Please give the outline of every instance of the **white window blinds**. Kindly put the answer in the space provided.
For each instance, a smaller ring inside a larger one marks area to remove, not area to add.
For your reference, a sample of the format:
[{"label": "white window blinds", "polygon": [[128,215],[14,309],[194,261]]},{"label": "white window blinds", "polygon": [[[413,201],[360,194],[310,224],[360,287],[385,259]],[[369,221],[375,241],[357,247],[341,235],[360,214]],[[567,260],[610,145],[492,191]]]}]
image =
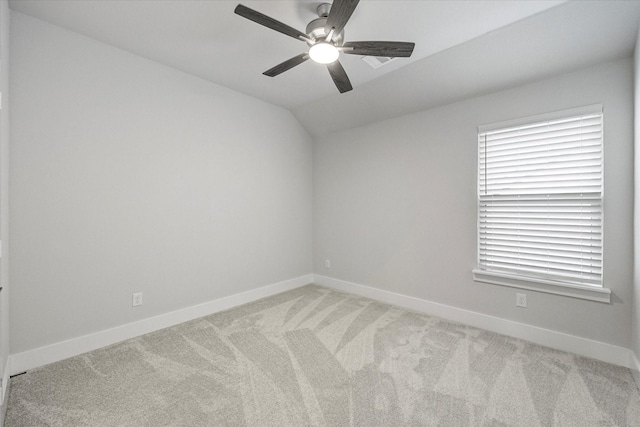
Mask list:
[{"label": "white window blinds", "polygon": [[478,238],[478,263],[481,270],[555,282],[581,285],[602,286],[603,233],[602,228],[603,169],[603,119],[601,107],[599,111],[542,120],[487,130],[479,129]]}]

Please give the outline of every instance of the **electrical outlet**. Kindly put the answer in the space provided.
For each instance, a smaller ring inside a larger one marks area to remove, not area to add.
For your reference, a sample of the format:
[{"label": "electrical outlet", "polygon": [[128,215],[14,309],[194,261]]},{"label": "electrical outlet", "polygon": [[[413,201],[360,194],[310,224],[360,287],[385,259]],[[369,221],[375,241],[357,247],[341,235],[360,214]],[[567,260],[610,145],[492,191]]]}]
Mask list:
[{"label": "electrical outlet", "polygon": [[325,267],[328,269],[332,268],[331,267],[331,261],[328,259],[326,259],[325,262]]},{"label": "electrical outlet", "polygon": [[526,294],[517,293],[516,296],[516,306],[526,308],[527,306],[527,299]]},{"label": "electrical outlet", "polygon": [[139,293],[134,293],[132,296],[132,305],[133,307],[142,305],[142,294],[141,292]]}]

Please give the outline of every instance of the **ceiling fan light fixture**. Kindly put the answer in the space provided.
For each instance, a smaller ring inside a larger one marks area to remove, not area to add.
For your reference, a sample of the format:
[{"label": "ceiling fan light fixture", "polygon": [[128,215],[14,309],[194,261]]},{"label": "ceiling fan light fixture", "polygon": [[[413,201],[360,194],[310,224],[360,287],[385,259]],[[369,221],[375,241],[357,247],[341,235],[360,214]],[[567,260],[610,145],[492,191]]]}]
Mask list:
[{"label": "ceiling fan light fixture", "polygon": [[337,48],[332,44],[324,42],[320,42],[311,46],[308,53],[310,58],[314,61],[321,64],[329,64],[335,62],[339,56],[339,52]]},{"label": "ceiling fan light fixture", "polygon": [[324,3],[317,7],[319,17],[313,20],[307,25],[305,33],[241,4],[236,5],[234,13],[263,26],[306,43],[310,46],[307,51],[289,59],[262,73],[269,77],[274,77],[310,59],[317,63],[325,64],[328,71],[339,92],[344,93],[353,89],[350,81],[339,60],[340,52],[351,55],[394,58],[399,57],[410,57],[415,46],[413,42],[379,41],[358,41],[344,43],[344,27],[349,20],[360,0],[333,0],[332,4]]}]

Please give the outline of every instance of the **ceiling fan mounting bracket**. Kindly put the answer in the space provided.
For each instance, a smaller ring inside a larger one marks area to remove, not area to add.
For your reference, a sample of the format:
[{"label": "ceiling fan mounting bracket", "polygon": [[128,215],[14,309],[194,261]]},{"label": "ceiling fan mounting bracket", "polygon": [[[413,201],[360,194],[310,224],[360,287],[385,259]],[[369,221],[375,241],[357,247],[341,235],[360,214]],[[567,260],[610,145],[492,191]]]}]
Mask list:
[{"label": "ceiling fan mounting bracket", "polygon": [[327,18],[329,15],[330,10],[332,5],[330,4],[332,3],[321,3],[317,6],[316,11],[319,17],[323,18]]}]

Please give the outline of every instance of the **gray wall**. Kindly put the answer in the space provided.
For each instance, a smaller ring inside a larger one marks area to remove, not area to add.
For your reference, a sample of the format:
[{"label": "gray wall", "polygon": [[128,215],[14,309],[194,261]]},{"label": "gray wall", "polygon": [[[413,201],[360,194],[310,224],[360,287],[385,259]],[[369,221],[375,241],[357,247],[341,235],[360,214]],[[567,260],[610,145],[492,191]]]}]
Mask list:
[{"label": "gray wall", "polygon": [[[520,87],[320,138],[314,145],[314,272],[336,278],[612,344],[629,347],[631,334],[632,260],[633,140],[633,92],[632,61],[628,59],[605,64]],[[477,126],[484,124],[576,107],[602,102],[605,112],[605,282],[614,293],[611,305],[528,291],[528,309],[515,308],[515,289],[473,282],[471,271],[476,264],[476,196]],[[331,269],[325,267],[325,259],[331,259]]]},{"label": "gray wall", "polygon": [[632,349],[637,357],[640,358],[640,31],[636,43],[634,59],[634,147],[634,237],[634,259],[633,261],[634,269],[633,286],[634,284],[633,301],[632,336]]},{"label": "gray wall", "polygon": [[[37,20],[14,12],[11,23],[12,74],[11,219],[12,242],[11,351],[15,353],[311,273],[312,269],[312,140],[288,111]],[[132,292],[143,292],[144,306],[131,308]]]},{"label": "gray wall", "polygon": [[[2,243],[2,255],[0,259],[0,286],[4,287],[0,295],[0,377],[4,374],[10,352],[9,333],[9,295],[10,291],[9,274],[9,217],[9,141],[10,134],[9,129],[9,45],[10,12],[7,0],[1,0],[0,5],[0,91],[2,95],[2,108],[0,112],[0,239]],[[8,382],[8,377],[2,379]],[[4,412],[0,411],[3,417]]]},{"label": "gray wall", "polygon": [[[6,279],[8,259],[12,272],[11,351],[16,353],[313,272],[626,347],[631,345],[633,241],[631,236],[633,187],[633,61],[618,61],[520,87],[320,138],[313,143],[289,112],[17,13],[12,13],[12,44],[11,249],[0,261],[2,280]],[[610,305],[527,291],[529,308],[515,308],[515,289],[473,283],[470,273],[476,262],[476,125],[602,102],[605,109],[605,281],[615,294]],[[144,292],[144,306],[131,309],[131,292]],[[640,355],[640,331],[635,327],[633,348]],[[1,213],[0,236],[5,240],[7,215]],[[2,210],[7,208],[5,191],[0,187]],[[1,174],[9,173],[3,155]],[[331,259],[332,269],[325,268],[324,259]],[[3,110],[2,133],[7,132]]]}]

